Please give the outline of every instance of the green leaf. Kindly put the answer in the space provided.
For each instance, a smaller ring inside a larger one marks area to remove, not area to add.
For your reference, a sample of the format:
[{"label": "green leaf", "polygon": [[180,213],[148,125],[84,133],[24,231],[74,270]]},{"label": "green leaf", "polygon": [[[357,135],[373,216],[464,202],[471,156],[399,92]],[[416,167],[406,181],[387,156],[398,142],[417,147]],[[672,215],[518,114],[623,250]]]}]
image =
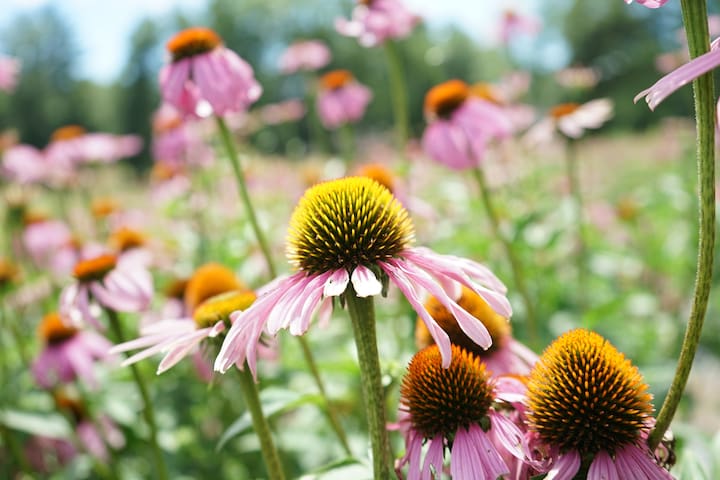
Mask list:
[{"label": "green leaf", "polygon": [[11,410],[0,411],[0,423],[9,428],[30,434],[53,438],[67,438],[72,434],[66,420],[62,415],[55,413],[42,413],[26,412]]}]

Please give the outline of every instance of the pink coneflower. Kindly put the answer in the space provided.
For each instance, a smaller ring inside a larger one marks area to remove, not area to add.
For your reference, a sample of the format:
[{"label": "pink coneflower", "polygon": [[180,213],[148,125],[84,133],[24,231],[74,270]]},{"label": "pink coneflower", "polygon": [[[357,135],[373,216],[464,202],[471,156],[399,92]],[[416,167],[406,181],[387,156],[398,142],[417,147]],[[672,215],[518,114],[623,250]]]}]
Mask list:
[{"label": "pink coneflower", "polygon": [[384,43],[387,39],[402,38],[408,36],[419,21],[419,17],[409,11],[400,0],[358,0],[357,4],[353,10],[351,21],[341,18],[335,19],[335,28],[342,35],[358,38],[361,45],[369,47]]},{"label": "pink coneflower", "polygon": [[634,100],[635,102],[644,97],[650,109],[652,110],[670,95],[683,86],[691,82],[698,77],[716,68],[720,65],[720,38],[712,42],[710,52],[704,54],[683,65],[662,78],[657,82],[647,89],[637,94]]},{"label": "pink coneflower", "polygon": [[[457,345],[479,358],[486,366],[489,372],[495,377],[506,374],[525,375],[529,373],[538,358],[536,354],[513,338],[509,321],[494,311],[478,294],[464,286],[457,303],[486,327],[492,339],[492,345],[487,349],[483,349],[474,342],[462,331],[454,315],[433,296],[425,304],[425,308],[440,326],[448,335],[452,344]],[[429,331],[422,320],[418,318],[415,335],[418,348],[424,348],[434,343]]]},{"label": "pink coneflower", "polygon": [[63,221],[41,218],[31,218],[29,223],[24,229],[22,235],[22,241],[24,249],[29,255],[35,265],[42,268],[48,267],[57,253],[62,249],[73,241],[73,236],[68,226]]},{"label": "pink coneflower", "polygon": [[601,98],[583,104],[573,103],[566,103],[557,105],[550,109],[547,116],[528,131],[525,137],[525,141],[533,145],[547,143],[559,132],[569,138],[576,139],[581,137],[587,129],[598,129],[613,116],[613,104],[611,100],[606,98]]},{"label": "pink coneflower", "polygon": [[15,89],[20,72],[21,66],[20,60],[16,58],[0,55],[0,90],[10,93]]},{"label": "pink coneflower", "polygon": [[60,298],[60,311],[75,324],[87,322],[100,327],[98,320],[100,312],[90,307],[92,299],[104,307],[119,312],[141,312],[149,306],[153,293],[152,277],[145,267],[129,256],[104,253],[81,260],[75,265],[73,275],[77,281],[63,288]]},{"label": "pink coneflower", "polygon": [[166,45],[171,57],[171,63],[161,70],[159,78],[163,99],[177,108],[186,116],[197,116],[200,101],[207,102],[215,115],[221,116],[230,113],[244,111],[261,96],[262,88],[255,79],[252,67],[235,53],[224,46],[220,37],[210,28],[194,27],[179,32]]},{"label": "pink coneflower", "polygon": [[495,139],[501,139],[509,136],[512,131],[512,126],[502,109],[493,103],[471,95],[471,88],[462,80],[450,80],[434,87],[426,94],[424,107],[426,117],[429,124],[423,135],[422,141],[423,149],[433,159],[453,169],[459,170],[477,167],[484,157],[489,142]]},{"label": "pink coneflower", "polygon": [[65,320],[58,313],[52,312],[43,318],[38,328],[38,334],[44,343],[44,347],[32,364],[32,372],[37,384],[44,388],[50,388],[79,379],[91,386],[97,386],[93,368],[97,361],[105,359],[112,344],[102,336],[92,331],[86,330],[81,330],[69,325],[69,320]]},{"label": "pink coneflower", "polygon": [[320,80],[320,88],[317,98],[317,111],[324,126],[329,129],[335,129],[347,123],[353,123],[359,121],[362,117],[368,104],[372,98],[372,93],[368,88],[357,82],[352,74],[346,70],[334,70],[322,76]]},{"label": "pink coneflower", "polygon": [[0,173],[5,177],[12,181],[22,184],[28,184],[42,182],[47,176],[47,165],[44,156],[41,151],[30,145],[14,145],[3,152]]},{"label": "pink coneflower", "polygon": [[83,143],[83,163],[110,163],[137,155],[142,150],[143,142],[140,136],[134,135],[115,135],[107,133],[90,133],[85,136]]},{"label": "pink coneflower", "polygon": [[49,143],[44,151],[49,163],[55,171],[55,176],[61,179],[66,179],[69,175],[61,170],[66,169],[73,171],[78,164],[87,161],[86,147],[85,143],[87,132],[82,126],[76,125],[66,125],[55,130],[52,135]]},{"label": "pink coneflower", "polygon": [[176,167],[193,166],[203,167],[211,164],[214,158],[213,151],[205,142],[202,134],[200,122],[195,121],[191,118],[184,118],[179,111],[165,102],[154,114],[152,123],[153,129],[152,154],[156,161]]},{"label": "pink coneflower", "polygon": [[535,35],[541,30],[541,22],[537,18],[527,15],[523,15],[512,9],[508,9],[503,12],[500,27],[499,36],[502,43],[506,44],[519,35]]},{"label": "pink coneflower", "polygon": [[[664,5],[669,0],[636,0],[637,3],[644,6],[648,8],[658,8]],[[633,0],[625,0],[625,4],[629,4],[633,3]]]},{"label": "pink coneflower", "polygon": [[281,329],[289,329],[292,335],[302,335],[309,327],[314,312],[320,303],[322,315],[328,314],[332,305],[332,298],[345,295],[364,297],[381,294],[390,280],[398,287],[426,323],[442,354],[444,368],[451,364],[450,339],[422,304],[421,292],[426,291],[433,295],[456,316],[461,329],[476,343],[487,349],[491,344],[491,338],[486,328],[455,302],[461,284],[480,294],[500,315],[509,316],[511,311],[504,286],[487,267],[463,258],[438,254],[426,248],[411,247],[415,233],[407,212],[387,189],[373,180],[363,177],[349,177],[319,184],[306,191],[292,215],[287,242],[287,256],[297,271],[290,276],[277,279],[263,289],[263,293],[248,310],[233,315],[234,321],[215,363],[215,369],[225,373],[234,363],[241,369],[246,363],[255,375],[258,340],[265,329],[273,337]]},{"label": "pink coneflower", "polygon": [[[401,386],[401,430],[405,430],[406,452],[396,466],[398,471],[408,464],[408,480],[439,479],[443,477],[445,448],[450,449],[450,474],[453,479],[464,480],[495,480],[511,472],[503,457],[522,457],[521,443],[522,433],[512,421],[496,409],[495,403],[503,401],[503,393],[487,371],[482,361],[477,357],[456,345],[452,345],[452,361],[449,368],[441,368],[442,359],[438,347],[434,345],[419,351],[411,360]],[[423,462],[422,446],[428,446]]]},{"label": "pink coneflower", "polygon": [[279,66],[282,73],[287,74],[291,74],[300,71],[315,71],[327,65],[331,59],[331,53],[328,47],[322,42],[318,40],[308,40],[306,41],[299,41],[292,44],[284,51],[279,60]]},{"label": "pink coneflower", "polygon": [[529,377],[526,403],[529,432],[534,435],[534,441],[529,443],[531,450],[548,452],[550,464],[537,464],[539,469],[555,479],[572,479],[582,469],[587,472],[587,480],[638,478],[653,480],[673,479],[668,471],[660,466],[647,446],[646,437],[652,422],[652,397],[638,369],[608,342],[598,334],[582,329],[577,329],[564,334],[553,342],[543,353]]}]

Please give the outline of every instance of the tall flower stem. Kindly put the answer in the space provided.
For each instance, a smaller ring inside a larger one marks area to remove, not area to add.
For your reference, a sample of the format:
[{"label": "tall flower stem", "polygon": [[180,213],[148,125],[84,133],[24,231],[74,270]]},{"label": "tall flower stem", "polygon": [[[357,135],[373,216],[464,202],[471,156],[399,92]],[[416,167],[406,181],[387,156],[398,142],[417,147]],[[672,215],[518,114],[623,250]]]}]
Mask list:
[{"label": "tall flower stem", "polygon": [[258,390],[247,364],[243,370],[236,369],[239,375],[240,388],[253,424],[254,429],[259,439],[262,454],[267,470],[269,480],[282,480],[285,478],[279,456],[274,444],[269,426],[263,412]]},{"label": "tall flower stem", "polygon": [[2,438],[3,443],[10,452],[16,463],[17,468],[28,475],[32,473],[32,470],[16,439],[11,431],[4,425],[0,422],[0,438]]},{"label": "tall flower stem", "polygon": [[583,202],[577,160],[577,141],[573,139],[568,139],[566,145],[566,153],[565,157],[566,165],[566,172],[570,194],[572,199],[574,212],[574,220],[576,224],[577,273],[578,277],[579,305],[581,312],[585,304],[585,291],[587,272],[587,251],[583,212]]},{"label": "tall flower stem", "polygon": [[405,150],[409,134],[409,119],[408,100],[406,88],[406,82],[401,58],[396,45],[392,40],[389,39],[384,42],[384,49],[386,54],[391,92],[393,111],[395,119],[395,128],[397,149],[402,159],[405,159]]},{"label": "tall flower stem", "polygon": [[[216,117],[222,141],[225,147],[233,169],[242,200],[245,206],[258,242],[263,253],[270,276],[274,279],[277,275],[268,244],[258,223],[248,191],[243,171],[241,167],[237,150],[231,134],[222,117]],[[326,410],[332,427],[346,450],[349,450],[347,439],[339,420],[333,404],[327,395],[325,387],[316,365],[312,352],[305,338],[301,336],[297,336],[306,362],[310,369],[319,391],[324,398]]]},{"label": "tall flower stem", "polygon": [[[157,478],[161,480],[169,480],[169,477],[163,454],[158,442],[157,437],[158,430],[155,419],[154,408],[145,382],[136,364],[131,364],[130,368],[135,383],[143,401],[143,414],[150,433],[150,443],[152,448],[157,474]],[[122,343],[126,341],[122,326],[117,312],[111,309],[105,309],[110,323],[111,328],[114,332],[116,343]]]},{"label": "tall flower stem", "polygon": [[366,412],[372,448],[374,480],[386,480],[391,478],[391,455],[389,439],[386,427],[386,408],[376,338],[374,305],[372,297],[358,298],[353,288],[349,285],[345,295],[349,313],[351,318],[360,368],[362,391]]},{"label": "tall flower stem", "polygon": [[[684,391],[699,342],[709,297],[713,273],[712,269],[715,239],[715,211],[714,158],[715,112],[713,72],[709,72],[693,81],[694,101],[696,116],[697,142],[697,169],[698,173],[699,221],[698,256],[693,300],[675,374],[668,393],[659,412],[654,430],[650,434],[648,441],[652,450],[658,445],[671,422]],[[681,0],[681,6],[688,42],[688,46],[691,58],[697,57],[709,51],[709,39],[706,0]]]},{"label": "tall flower stem", "polygon": [[537,341],[537,326],[535,308],[534,304],[528,290],[523,273],[521,263],[517,256],[515,249],[511,241],[507,239],[501,230],[499,218],[488,186],[483,171],[481,167],[476,167],[473,171],[477,180],[484,205],[496,240],[500,242],[504,249],[507,259],[510,264],[515,285],[523,301],[526,315],[528,335],[530,343],[534,345]]},{"label": "tall flower stem", "polygon": [[257,240],[267,264],[268,270],[273,278],[275,275],[275,271],[268,243],[261,229],[249,195],[245,177],[234,141],[230,132],[223,118],[216,115],[216,119],[222,142],[225,148],[234,173],[241,198]]}]

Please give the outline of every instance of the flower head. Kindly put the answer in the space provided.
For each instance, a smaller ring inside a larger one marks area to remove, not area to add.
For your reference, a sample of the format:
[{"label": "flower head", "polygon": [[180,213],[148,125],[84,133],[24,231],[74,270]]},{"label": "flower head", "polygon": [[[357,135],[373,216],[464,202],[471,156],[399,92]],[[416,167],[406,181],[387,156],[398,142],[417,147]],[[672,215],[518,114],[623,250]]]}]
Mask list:
[{"label": "flower head", "polygon": [[352,17],[349,21],[343,18],[336,19],[335,28],[342,35],[358,38],[361,45],[368,47],[379,45],[389,39],[404,38],[410,34],[415,25],[419,22],[419,18],[408,10],[400,0],[358,0],[357,4],[352,13]]},{"label": "flower head", "polygon": [[536,124],[526,133],[526,141],[532,144],[538,144],[550,141],[557,131],[569,138],[576,139],[581,137],[587,129],[598,129],[613,117],[613,102],[605,97],[582,104],[574,103],[564,103],[556,105],[549,110],[547,117]]},{"label": "flower head", "polygon": [[[455,317],[437,298],[431,297],[425,304],[426,309],[448,335],[452,344],[459,346],[481,359],[493,376],[508,374],[524,375],[530,372],[537,358],[535,354],[512,337],[509,320],[495,312],[482,297],[467,287],[463,287],[457,303],[486,327],[492,340],[491,346],[487,349],[483,349],[469,338],[459,326]],[[423,321],[419,317],[416,326],[416,343],[419,348],[424,348],[434,343],[433,339]]]},{"label": "flower head", "polygon": [[166,45],[171,57],[171,63],[161,70],[159,79],[163,99],[175,107],[186,116],[197,116],[200,101],[207,102],[216,116],[236,112],[243,112],[261,96],[262,88],[255,79],[251,66],[232,51],[226,48],[217,34],[208,28],[195,27],[178,32]]},{"label": "flower head", "polygon": [[329,129],[335,129],[347,123],[354,123],[361,119],[369,102],[372,98],[372,93],[368,88],[357,82],[351,72],[347,70],[334,70],[327,73],[320,78],[320,90],[317,97],[317,110],[323,125]]},{"label": "flower head", "polygon": [[549,446],[557,453],[550,471],[562,478],[573,478],[583,463],[589,463],[588,480],[599,480],[603,478],[635,478],[636,472],[643,471],[645,478],[656,479],[671,478],[668,472],[661,468],[652,457],[644,441],[652,419],[652,397],[638,369],[608,342],[597,334],[581,328],[566,333],[554,341],[543,353],[530,375],[527,387],[527,413],[529,430],[537,435],[539,441]]},{"label": "flower head", "polygon": [[414,229],[407,212],[386,188],[371,179],[363,177],[350,177],[319,184],[309,189],[301,199],[291,218],[286,250],[288,258],[297,271],[292,275],[274,280],[249,309],[237,315],[215,363],[216,370],[225,371],[234,364],[243,369],[245,361],[255,374],[256,347],[258,339],[264,330],[273,336],[281,329],[289,329],[292,334],[301,336],[309,327],[313,313],[320,302],[322,315],[329,315],[332,297],[344,295],[373,296],[382,293],[388,280],[397,285],[425,322],[440,348],[444,368],[450,365],[451,350],[448,336],[423,306],[421,296],[424,291],[437,296],[440,302],[456,315],[461,329],[476,343],[487,349],[491,344],[491,339],[485,327],[455,302],[462,284],[478,293],[499,313],[509,316],[511,312],[504,286],[486,267],[466,259],[436,254],[428,249],[412,247]]},{"label": "flower head", "polygon": [[[511,471],[503,459],[503,454],[520,457],[521,432],[509,419],[493,408],[499,393],[482,360],[458,346],[452,345],[453,356],[449,368],[442,368],[442,358],[437,346],[430,346],[417,353],[410,362],[407,374],[403,379],[400,392],[406,443],[406,455],[399,461],[398,469],[409,463],[408,480],[423,479],[437,478],[442,477],[444,452],[446,445],[450,450],[450,470],[453,478],[494,480]],[[429,446],[423,463],[422,459],[422,446],[426,442]]]},{"label": "flower head", "polygon": [[500,139],[508,137],[512,131],[512,125],[503,110],[492,102],[473,96],[471,89],[466,83],[460,80],[449,80],[430,89],[426,95],[424,105],[425,115],[429,124],[423,135],[422,141],[423,149],[433,159],[451,168],[460,170],[478,166],[485,154],[488,143],[494,139]]},{"label": "flower head", "polygon": [[500,29],[499,36],[502,43],[507,44],[514,38],[520,34],[533,35],[537,34],[541,28],[541,23],[537,18],[530,16],[521,14],[512,9],[508,9],[503,12],[500,24]]},{"label": "flower head", "polygon": [[325,66],[330,62],[331,56],[329,48],[322,42],[318,40],[309,40],[305,41],[299,41],[290,45],[281,56],[279,60],[280,70],[287,75],[299,71],[312,71],[317,70]]},{"label": "flower head", "polygon": [[[637,3],[646,7],[654,9],[663,6],[669,0],[637,0]],[[625,0],[625,4],[630,4],[634,1],[632,0]]]},{"label": "flower head", "polygon": [[66,383],[79,379],[92,386],[96,386],[96,380],[92,369],[95,363],[106,358],[111,344],[108,340],[96,333],[88,330],[81,330],[73,326],[57,312],[53,312],[44,316],[38,327],[38,335],[45,345],[32,365],[32,372],[37,384],[44,388],[51,388],[59,384]]},{"label": "flower head", "polygon": [[204,301],[216,295],[235,290],[246,290],[245,286],[237,277],[234,272],[227,267],[221,264],[213,262],[209,262],[197,268],[193,274],[184,286],[183,291],[185,305],[189,312],[191,313]]}]

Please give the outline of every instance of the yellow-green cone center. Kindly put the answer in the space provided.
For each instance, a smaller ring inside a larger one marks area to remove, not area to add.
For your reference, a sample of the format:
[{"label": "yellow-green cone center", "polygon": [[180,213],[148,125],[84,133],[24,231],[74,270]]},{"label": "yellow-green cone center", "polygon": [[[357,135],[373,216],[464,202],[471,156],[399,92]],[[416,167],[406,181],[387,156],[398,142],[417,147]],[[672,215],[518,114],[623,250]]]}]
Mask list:
[{"label": "yellow-green cone center", "polygon": [[559,447],[561,452],[576,450],[582,454],[603,451],[612,453],[623,446],[636,441],[652,412],[651,396],[647,391],[647,386],[637,368],[607,341],[597,334],[583,329],[568,332],[557,339],[547,348],[531,373],[528,385],[529,429],[536,431],[545,442]]},{"label": "yellow-green cone center", "polygon": [[248,308],[255,300],[256,296],[254,292],[246,290],[238,290],[228,292],[209,298],[199,305],[193,312],[193,318],[198,328],[205,328],[214,326],[218,321],[229,322],[230,314],[236,311],[242,311]]},{"label": "yellow-green cone center", "polygon": [[300,201],[291,218],[287,241],[287,257],[294,266],[309,273],[321,273],[345,268],[349,271],[360,265],[371,267],[378,261],[390,259],[409,247],[414,237],[414,229],[407,212],[388,189],[371,179],[363,177],[351,177],[322,183],[308,189]]},{"label": "yellow-green cone center", "polygon": [[449,368],[443,368],[441,355],[439,349],[435,344],[418,352],[411,361],[401,386],[401,395],[410,412],[413,427],[422,433],[425,438],[432,438],[439,434],[451,439],[459,428],[481,423],[486,415],[493,401],[493,385],[483,363],[477,357],[456,345],[452,345],[452,360]]}]

